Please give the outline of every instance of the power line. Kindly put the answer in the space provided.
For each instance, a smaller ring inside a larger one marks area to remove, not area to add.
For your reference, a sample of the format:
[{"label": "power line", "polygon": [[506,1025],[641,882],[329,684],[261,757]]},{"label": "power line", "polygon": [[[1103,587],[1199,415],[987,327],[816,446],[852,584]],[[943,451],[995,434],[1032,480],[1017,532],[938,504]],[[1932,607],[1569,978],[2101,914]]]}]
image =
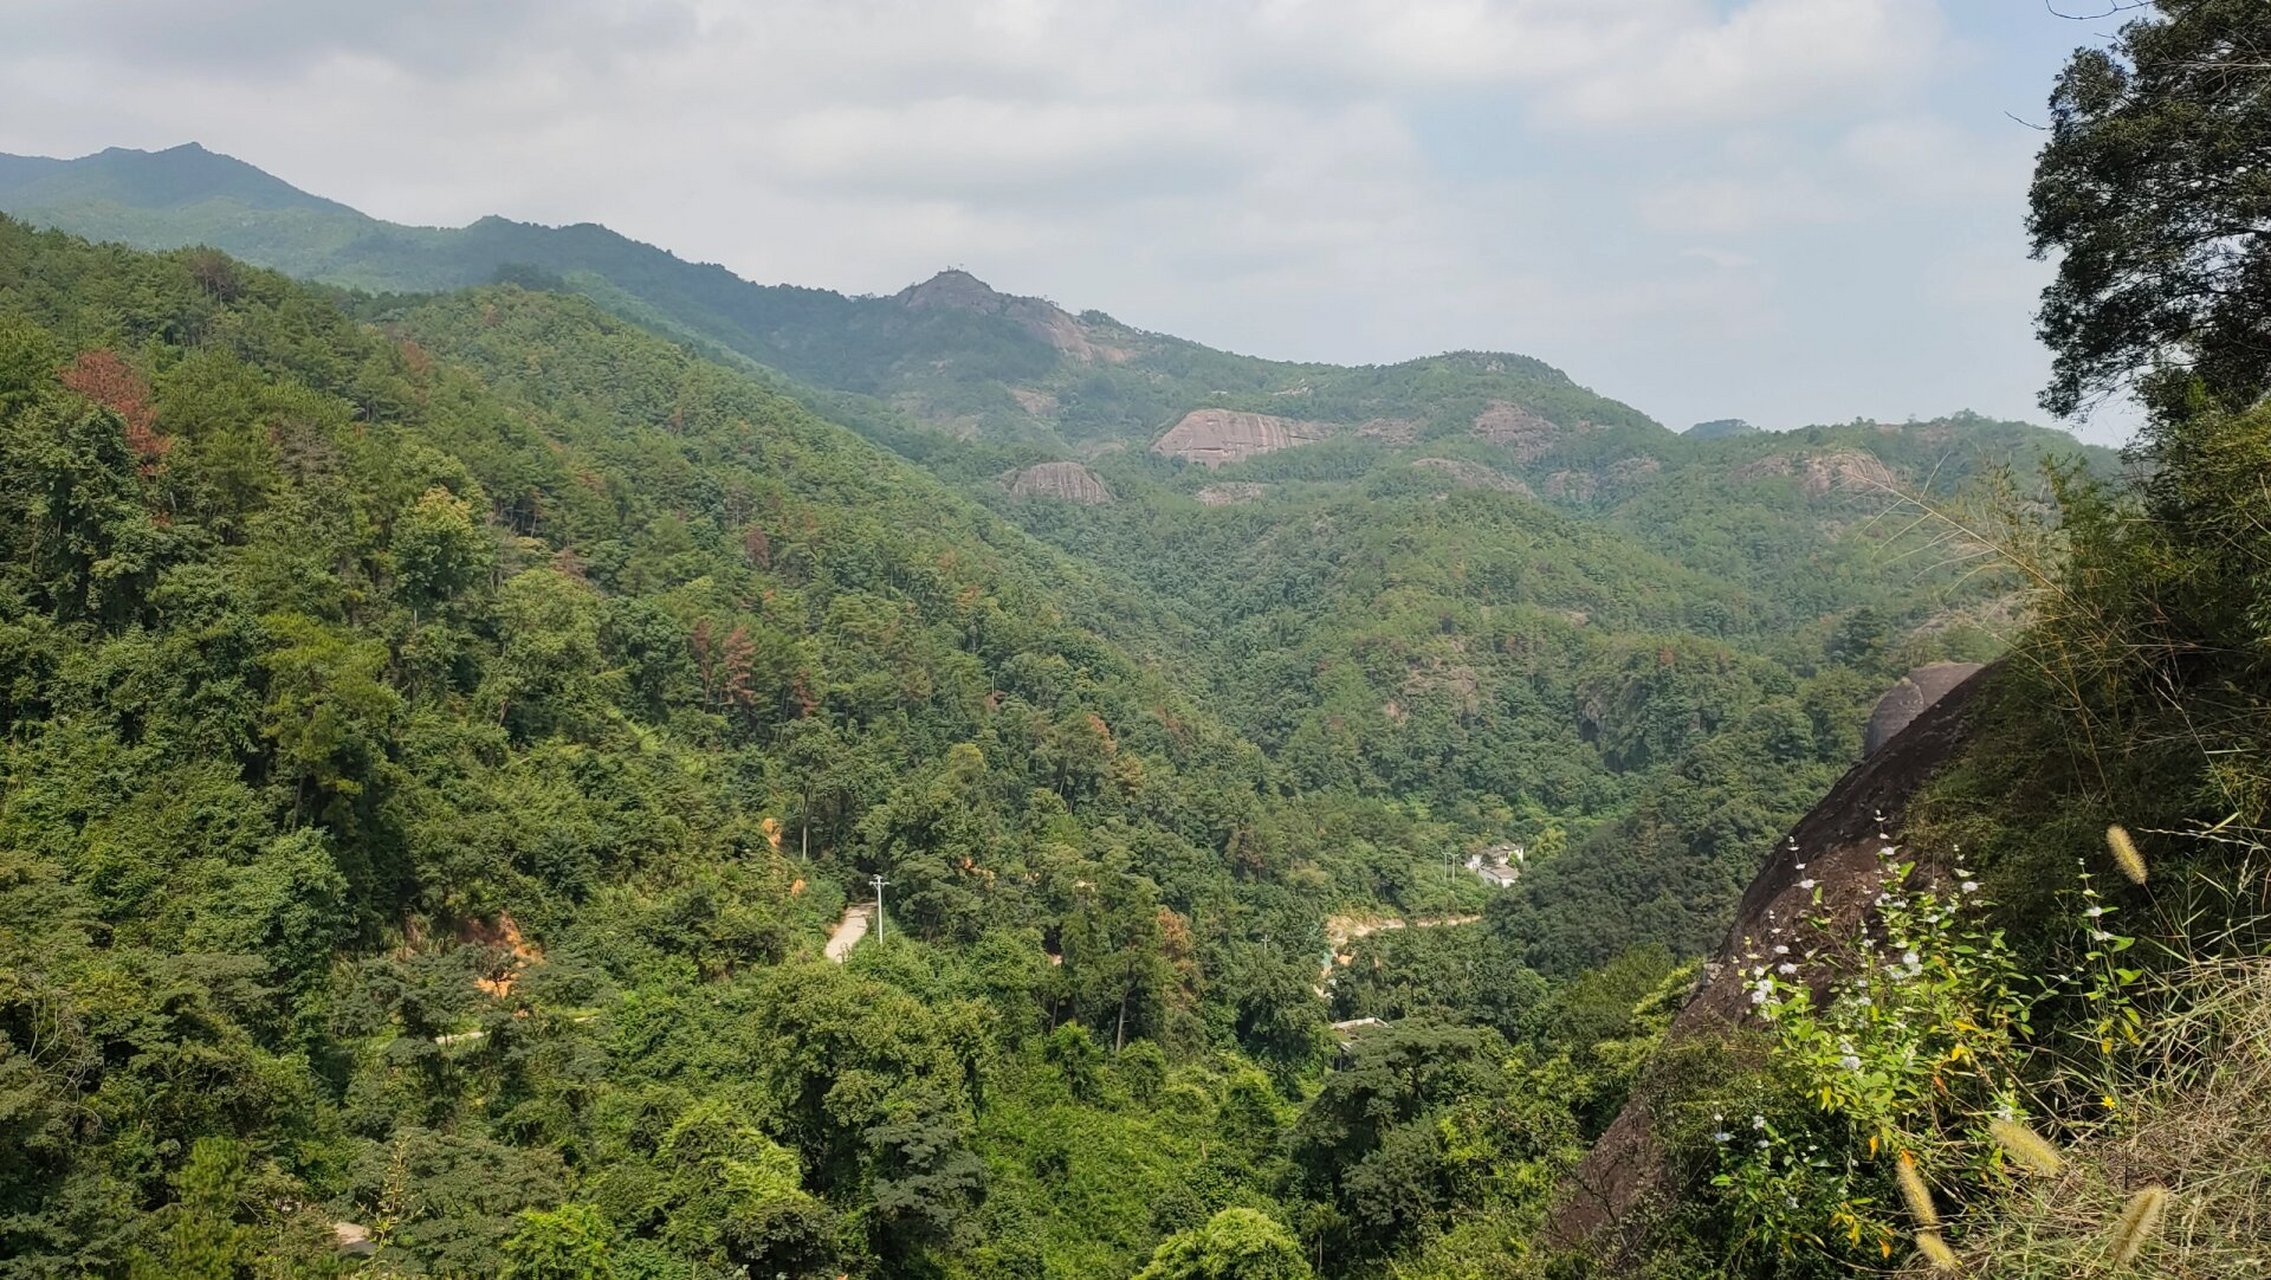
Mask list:
[{"label": "power line", "polygon": [[877,944],[880,946],[883,940],[884,926],[884,887],[891,883],[879,872],[871,876],[870,882],[875,892],[875,928]]}]

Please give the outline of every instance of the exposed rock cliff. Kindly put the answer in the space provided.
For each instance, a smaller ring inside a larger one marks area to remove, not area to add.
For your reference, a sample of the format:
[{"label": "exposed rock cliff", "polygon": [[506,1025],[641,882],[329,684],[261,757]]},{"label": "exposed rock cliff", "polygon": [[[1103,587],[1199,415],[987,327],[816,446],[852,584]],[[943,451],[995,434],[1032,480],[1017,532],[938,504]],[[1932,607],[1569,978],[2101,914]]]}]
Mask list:
[{"label": "exposed rock cliff", "polygon": [[1532,496],[1530,488],[1519,479],[1482,464],[1460,459],[1427,457],[1413,460],[1411,465],[1415,468],[1437,472],[1449,479],[1454,486],[1462,488],[1480,488]]},{"label": "exposed rock cliff", "polygon": [[1100,340],[1077,318],[1043,299],[1002,294],[966,271],[947,270],[894,296],[908,310],[945,309],[1003,316],[1073,360],[1085,363],[1120,363],[1132,358],[1136,352]]},{"label": "exposed rock cliff", "polygon": [[1519,461],[1526,463],[1534,460],[1550,448],[1561,430],[1556,424],[1519,405],[1503,400],[1493,400],[1472,422],[1471,431],[1474,436],[1492,443],[1510,447]]},{"label": "exposed rock cliff", "polygon": [[1012,473],[1007,481],[1012,496],[1053,498],[1085,505],[1107,505],[1115,499],[1099,477],[1082,464],[1069,461],[1054,461],[1039,464]]},{"label": "exposed rock cliff", "polygon": [[[1746,982],[1748,957],[1782,939],[1800,953],[1809,941],[1807,918],[1827,918],[1830,938],[1852,937],[1851,924],[1870,910],[1879,885],[1880,828],[1897,842],[1910,800],[1961,748],[1989,669],[1957,684],[1918,714],[1888,742],[1845,775],[1775,850],[1743,896],[1727,941],[1705,972],[1703,984],[1677,1016],[1663,1041],[1667,1049],[1689,1039],[1722,1035],[1749,1016]],[[1665,1191],[1664,1151],[1655,1133],[1654,1090],[1645,1078],[1625,1107],[1566,1183],[1546,1225],[1546,1238],[1560,1247],[1584,1247],[1612,1263],[1629,1243],[1649,1201]]]},{"label": "exposed rock cliff", "polygon": [[1890,488],[1898,483],[1899,476],[1874,454],[1856,449],[1797,455],[1775,454],[1737,468],[1733,474],[1738,481],[1775,476],[1795,476],[1803,493],[1810,497],[1819,497],[1832,492],[1872,492]]},{"label": "exposed rock cliff", "polygon": [[1211,408],[1193,411],[1180,420],[1154,443],[1151,451],[1165,456],[1180,457],[1210,468],[1217,467],[1258,455],[1325,439],[1336,432],[1332,424]]},{"label": "exposed rock cliff", "polygon": [[1873,709],[1864,731],[1864,753],[1872,756],[1893,739],[1919,715],[1981,669],[1981,663],[1940,662],[1914,668],[1880,699]]}]

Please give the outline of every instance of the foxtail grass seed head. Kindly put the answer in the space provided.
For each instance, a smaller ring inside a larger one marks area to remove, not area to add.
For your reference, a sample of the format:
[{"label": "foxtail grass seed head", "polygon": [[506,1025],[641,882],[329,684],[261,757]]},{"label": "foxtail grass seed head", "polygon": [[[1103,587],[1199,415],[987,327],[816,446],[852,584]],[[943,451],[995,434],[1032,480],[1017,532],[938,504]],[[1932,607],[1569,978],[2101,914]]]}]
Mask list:
[{"label": "foxtail grass seed head", "polygon": [[2065,1163],[2054,1145],[2027,1126],[2014,1120],[2000,1118],[1989,1122],[1990,1134],[2008,1159],[2018,1165],[2045,1176],[2057,1175]]},{"label": "foxtail grass seed head", "polygon": [[1917,1250],[1927,1259],[1936,1271],[1954,1272],[1960,1269],[1958,1258],[1952,1249],[1935,1230],[1919,1232],[1916,1238]]},{"label": "foxtail grass seed head", "polygon": [[2134,1193],[2126,1203],[2117,1222],[2113,1239],[2112,1260],[2115,1265],[2124,1265],[2134,1260],[2159,1227],[2170,1195],[2164,1187],[2151,1186]]},{"label": "foxtail grass seed head", "polygon": [[2136,884],[2144,884],[2147,879],[2147,865],[2131,837],[2123,826],[2117,824],[2107,827],[2106,837],[2109,848],[2123,873]]},{"label": "foxtail grass seed head", "polygon": [[1929,1229],[1939,1226],[1939,1218],[1929,1190],[1916,1168],[1913,1156],[1904,1150],[1900,1155],[1895,1170],[1896,1180],[1903,1198],[1912,1215],[1921,1227]]}]

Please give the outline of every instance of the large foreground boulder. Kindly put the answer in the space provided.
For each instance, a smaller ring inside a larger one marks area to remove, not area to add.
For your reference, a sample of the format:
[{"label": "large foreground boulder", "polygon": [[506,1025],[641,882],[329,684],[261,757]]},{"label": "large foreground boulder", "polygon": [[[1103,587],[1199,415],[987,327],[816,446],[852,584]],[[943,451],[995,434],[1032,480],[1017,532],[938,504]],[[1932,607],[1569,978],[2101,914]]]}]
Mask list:
[{"label": "large foreground boulder", "polygon": [[[1974,668],[1909,714],[1892,736],[1846,774],[1777,846],[1743,896],[1725,944],[1704,971],[1701,985],[1665,1034],[1664,1050],[1699,1037],[1721,1037],[1750,1017],[1746,987],[1747,959],[1812,917],[1826,917],[1838,930],[1869,912],[1881,881],[1878,854],[1887,836],[1898,842],[1910,800],[1963,748],[1982,688],[1992,679],[1992,669]],[[1557,1248],[1584,1249],[1612,1263],[1632,1245],[1650,1204],[1671,1189],[1664,1147],[1656,1132],[1655,1093],[1646,1079],[1564,1185],[1545,1227],[1545,1239]],[[1952,672],[1937,672],[1916,687],[1919,696]]]},{"label": "large foreground boulder", "polygon": [[1982,669],[1982,663],[1940,662],[1915,667],[1877,702],[1867,722],[1864,734],[1864,755],[1873,755],[1887,744],[1923,712]]}]

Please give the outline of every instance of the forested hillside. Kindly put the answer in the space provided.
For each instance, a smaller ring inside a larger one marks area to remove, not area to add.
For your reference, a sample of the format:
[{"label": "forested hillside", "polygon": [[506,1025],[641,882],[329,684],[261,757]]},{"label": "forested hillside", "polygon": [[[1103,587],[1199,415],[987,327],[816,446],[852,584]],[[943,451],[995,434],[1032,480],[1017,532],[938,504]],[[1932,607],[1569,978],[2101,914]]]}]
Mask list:
[{"label": "forested hillside", "polygon": [[2271,1275],[2270,1165],[2261,1142],[2271,1081],[2271,917],[2265,913],[2266,852],[2271,849],[2271,489],[2271,372],[2257,322],[2267,302],[2262,192],[2227,179],[2271,157],[2262,56],[2271,29],[2259,4],[2169,1],[2134,6],[2115,39],[2073,53],[2055,87],[2031,197],[2033,245],[2058,265],[2039,318],[2056,360],[2045,404],[2067,413],[2111,392],[2134,392],[2146,416],[2123,477],[2062,476],[2050,506],[2008,501],[1943,526],[2024,596],[2026,620],[2008,654],[1828,794],[1757,877],[1716,967],[1632,1087],[1630,1103],[1566,1189],[1542,1242],[1561,1254],[1543,1270],[1558,1275],[2217,1277]]},{"label": "forested hillside", "polygon": [[[1164,458],[1106,474],[1154,503],[1082,508],[975,486],[1062,551],[755,382],[564,295],[505,286],[406,302],[340,300],[204,250],[150,256],[0,225],[6,489],[0,1036],[11,1158],[0,1187],[10,1274],[230,1274],[236,1267],[454,1274],[604,1255],[619,1274],[1127,1274],[1154,1249],[1282,1248],[1290,1265],[1361,1274],[1409,1248],[1498,1248],[1620,1096],[1647,996],[1726,905],[1709,891],[1589,935],[1582,894],[1498,895],[1492,927],[1380,934],[1318,999],[1328,915],[1474,910],[1490,892],[1443,861],[1493,841],[1529,840],[1541,867],[1664,875],[1607,833],[1689,795],[1746,813],[1701,858],[1739,884],[1746,833],[1778,820],[1845,755],[1880,668],[1937,643],[1897,635],[1944,602],[1857,589],[1842,620],[1762,613],[1744,585],[1679,564],[1679,521],[1593,525],[1500,490],[1439,495],[1422,470],[1369,458],[1349,482],[1268,478],[1290,492],[1207,508]],[[817,944],[871,873],[887,878],[886,938],[827,965]],[[1330,1009],[1392,1018],[1322,1077]],[[341,1253],[334,1222],[371,1238]]]},{"label": "forested hillside", "polygon": [[[294,272],[387,294],[300,284],[203,247],[151,255],[0,221],[0,750],[0,1274],[1031,1275],[1480,1275],[1519,1262],[1556,1179],[1609,1120],[1773,838],[1854,759],[1870,701],[1914,662],[1997,652],[2013,599],[1905,513],[1990,492],[2030,501],[2036,461],[2077,451],[2056,432],[1980,419],[1676,435],[1529,358],[1472,352],[1365,370],[1254,361],[997,292],[954,272],[885,299],[755,286],[593,228],[396,229],[191,147],[0,165],[0,204],[143,244],[220,243]],[[840,966],[820,946],[876,888],[888,911]],[[1507,890],[1459,865],[1515,851]]]}]

